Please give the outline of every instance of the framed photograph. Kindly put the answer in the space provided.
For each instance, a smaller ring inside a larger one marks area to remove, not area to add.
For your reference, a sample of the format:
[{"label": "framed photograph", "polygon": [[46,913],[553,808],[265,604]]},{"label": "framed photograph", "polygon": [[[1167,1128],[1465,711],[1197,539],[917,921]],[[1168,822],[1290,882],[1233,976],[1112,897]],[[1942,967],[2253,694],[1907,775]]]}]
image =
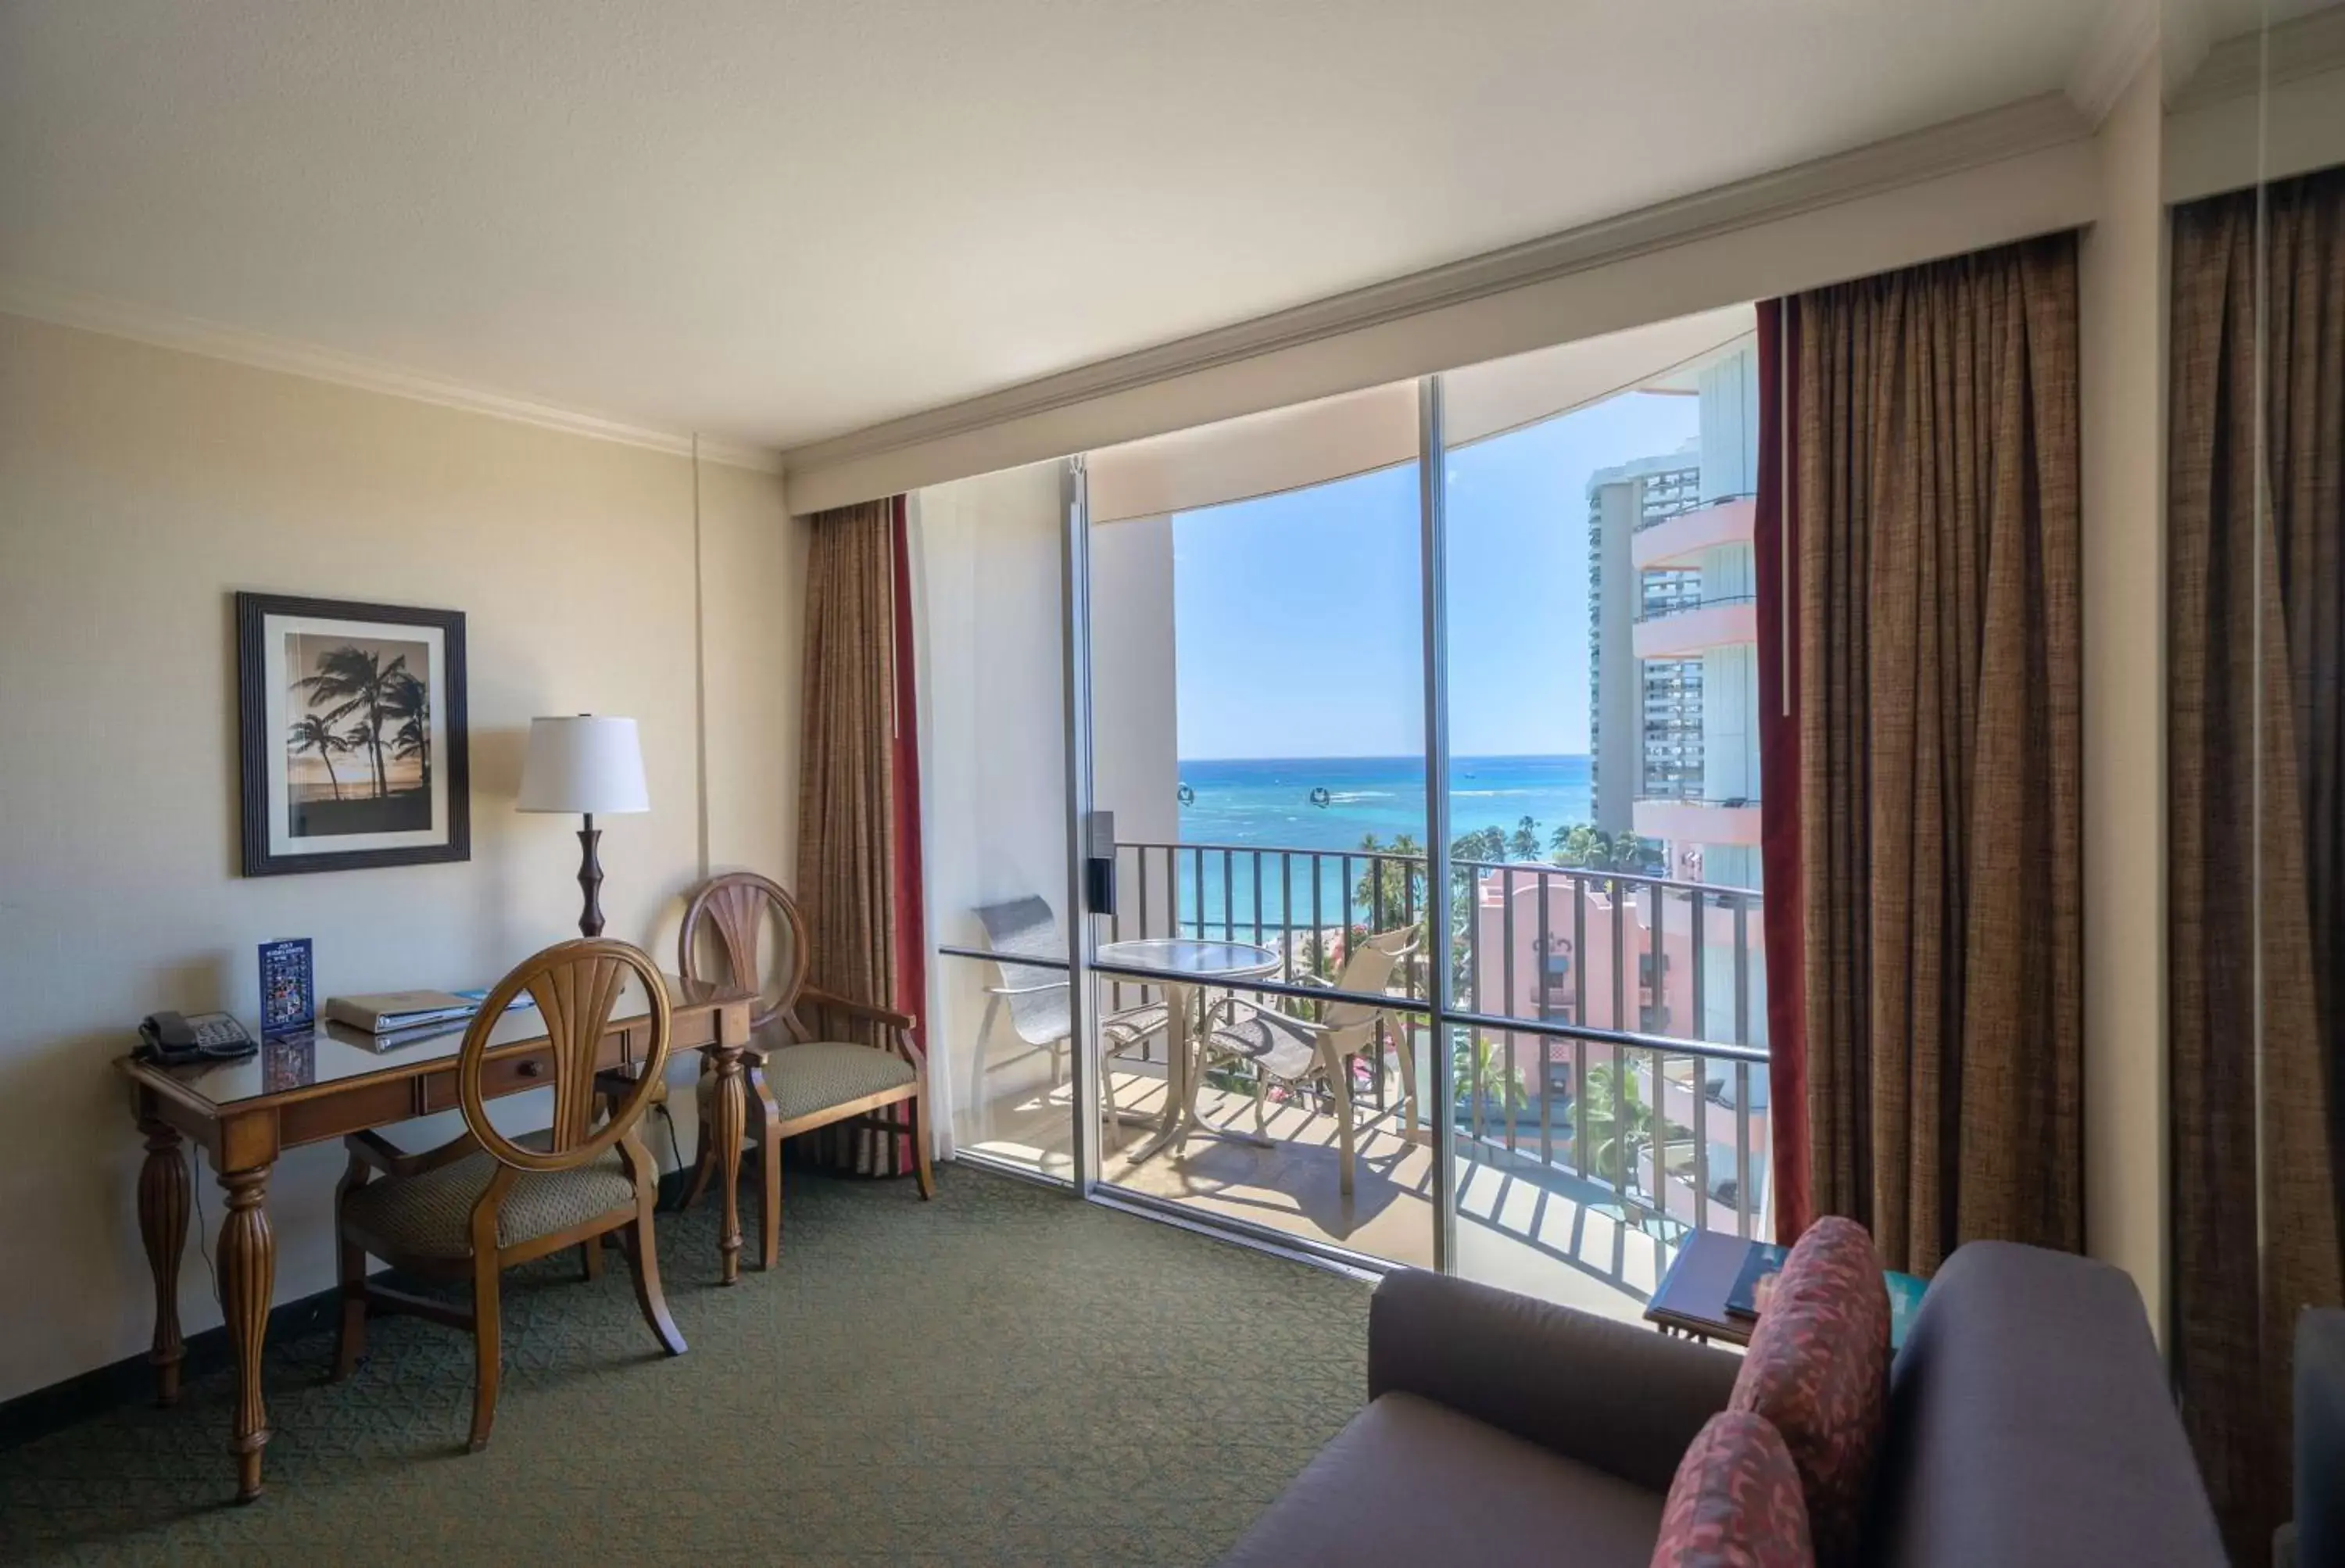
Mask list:
[{"label": "framed photograph", "polygon": [[238,633],[243,875],[259,876],[469,860],[469,798],[463,614],[456,612],[239,592],[235,598]]}]

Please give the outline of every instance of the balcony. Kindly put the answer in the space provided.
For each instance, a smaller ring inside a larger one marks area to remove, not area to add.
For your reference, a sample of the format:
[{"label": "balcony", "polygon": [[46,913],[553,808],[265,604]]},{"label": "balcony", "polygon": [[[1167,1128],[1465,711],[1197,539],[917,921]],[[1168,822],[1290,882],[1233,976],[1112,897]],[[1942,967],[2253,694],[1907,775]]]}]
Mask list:
[{"label": "balcony", "polygon": [[[1759,892],[1596,870],[1476,860],[1453,863],[1453,992],[1471,1022],[1453,1036],[1457,1267],[1469,1276],[1633,1320],[1691,1227],[1761,1236],[1771,1228],[1761,901]],[[1432,976],[1420,957],[1395,974],[1373,1058],[1356,1063],[1355,1192],[1341,1194],[1335,1118],[1322,1089],[1271,1083],[1264,1097],[1266,1146],[1202,1136],[1145,1159],[1149,1125],[1116,1125],[1106,1132],[1101,1176],[1118,1188],[1281,1237],[1429,1268],[1436,1217],[1430,1125],[1406,1129],[1396,1029],[1409,1029],[1422,1088],[1431,1089],[1424,1003]],[[1340,972],[1344,948],[1362,933],[1418,923],[1426,889],[1423,857],[1367,851],[1129,843],[1120,845],[1117,940],[1176,934],[1258,942],[1280,954],[1279,983]],[[981,1065],[969,1089],[985,1107],[972,1151],[1058,1175],[1071,1170],[1072,1095],[1057,1064],[1020,1056],[1021,1044],[996,1027],[978,1049],[955,1053]],[[1116,1104],[1129,1123],[1154,1124],[1168,1093],[1162,1035],[1113,1062]],[[1255,1086],[1243,1065],[1217,1070],[1199,1095],[1207,1125],[1245,1135],[1254,1128]],[[1101,977],[1098,1004],[1116,1010],[1159,999],[1157,987]]]},{"label": "balcony", "polygon": [[1683,601],[1649,612],[1639,618],[1632,629],[1632,651],[1639,660],[1698,656],[1713,647],[1753,644],[1757,641],[1755,596],[1746,595]]},{"label": "balcony", "polygon": [[1678,565],[1698,565],[1703,551],[1732,544],[1751,542],[1755,528],[1755,499],[1746,497],[1721,501],[1670,516],[1639,529],[1629,542],[1630,565],[1639,570]]}]

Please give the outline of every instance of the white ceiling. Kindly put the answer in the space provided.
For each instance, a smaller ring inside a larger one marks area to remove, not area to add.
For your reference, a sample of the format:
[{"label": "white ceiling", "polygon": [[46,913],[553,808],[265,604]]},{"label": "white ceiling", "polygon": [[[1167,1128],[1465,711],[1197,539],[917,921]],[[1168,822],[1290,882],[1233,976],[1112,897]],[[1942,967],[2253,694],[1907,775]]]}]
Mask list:
[{"label": "white ceiling", "polygon": [[2060,87],[2109,0],[0,0],[0,280],[310,346],[492,392],[728,440],[785,448]]}]

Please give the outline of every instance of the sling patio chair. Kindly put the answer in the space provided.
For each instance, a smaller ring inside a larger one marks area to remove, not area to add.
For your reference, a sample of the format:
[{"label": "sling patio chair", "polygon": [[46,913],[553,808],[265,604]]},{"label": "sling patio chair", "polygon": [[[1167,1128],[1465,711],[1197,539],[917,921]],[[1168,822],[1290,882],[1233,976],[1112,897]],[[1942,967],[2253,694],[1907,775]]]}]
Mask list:
[{"label": "sling patio chair", "polygon": [[[1191,1075],[1192,1089],[1213,1065],[1243,1061],[1254,1068],[1256,1133],[1264,1130],[1266,1089],[1273,1081],[1324,1094],[1336,1119],[1340,1151],[1340,1192],[1353,1193],[1356,1131],[1352,1105],[1351,1062],[1355,1056],[1374,1060],[1380,1021],[1391,1017],[1409,1137],[1415,1137],[1419,1115],[1413,1045],[1407,1021],[1389,1009],[1347,999],[1325,1003],[1319,1019],[1304,1018],[1233,996],[1219,1003],[1202,1044],[1199,1070]],[[1353,947],[1334,983],[1302,974],[1297,982],[1356,994],[1384,995],[1396,969],[1416,952],[1419,932],[1408,926],[1369,936]]]},{"label": "sling patio chair", "polygon": [[[1064,969],[1015,962],[1019,958],[1046,958],[1061,964],[1069,949],[1050,903],[1039,896],[1029,896],[976,909],[990,951],[995,953],[1000,983],[987,988],[989,1005],[978,1039],[989,1039],[999,1015],[1006,1009],[1013,1033],[1030,1047],[1051,1054],[1053,1086],[1065,1081],[1071,1031],[1069,984]],[[1109,1013],[1099,1021],[1102,1049],[1102,1104],[1106,1120],[1117,1120],[1112,1060],[1138,1050],[1168,1027],[1169,1010],[1160,1002]],[[981,1044],[972,1074],[977,1100],[981,1101],[986,1064]]]}]

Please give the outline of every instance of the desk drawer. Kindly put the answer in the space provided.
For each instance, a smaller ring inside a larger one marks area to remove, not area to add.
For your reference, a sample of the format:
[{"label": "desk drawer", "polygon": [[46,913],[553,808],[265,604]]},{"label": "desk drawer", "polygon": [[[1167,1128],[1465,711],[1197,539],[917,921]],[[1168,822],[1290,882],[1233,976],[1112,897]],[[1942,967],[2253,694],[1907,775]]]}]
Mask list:
[{"label": "desk drawer", "polygon": [[[553,1070],[548,1051],[542,1047],[527,1053],[484,1062],[482,1073],[482,1094],[485,1100],[549,1085]],[[424,1105],[428,1112],[453,1110],[461,1105],[456,1073],[452,1070],[432,1074],[424,1083]]]}]

